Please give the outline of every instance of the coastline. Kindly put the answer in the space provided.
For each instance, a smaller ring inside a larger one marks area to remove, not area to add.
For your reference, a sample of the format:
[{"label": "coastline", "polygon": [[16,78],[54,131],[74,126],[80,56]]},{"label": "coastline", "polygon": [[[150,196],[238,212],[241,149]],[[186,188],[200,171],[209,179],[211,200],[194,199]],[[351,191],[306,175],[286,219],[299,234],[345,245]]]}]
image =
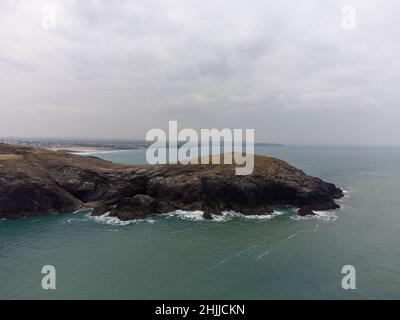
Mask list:
[{"label": "coastline", "polygon": [[75,146],[71,146],[69,147],[55,147],[45,148],[45,150],[52,151],[68,153],[72,153],[76,154],[83,153],[94,153],[107,151],[111,151],[115,150],[115,149],[103,147],[89,147]]},{"label": "coastline", "polygon": [[[0,187],[0,216],[15,218],[55,212],[72,212],[88,206],[94,209],[93,215],[99,216],[110,211],[110,216],[125,220],[143,219],[154,213],[168,213],[177,209],[186,211],[201,210],[205,219],[212,219],[214,215],[221,215],[225,211],[233,211],[248,215],[260,215],[271,214],[273,205],[290,205],[299,209],[298,214],[303,216],[312,214],[316,211],[340,208],[334,200],[343,196],[342,191],[333,184],[311,176],[279,159],[256,155],[253,174],[246,176],[236,176],[234,165],[223,164],[217,165],[176,164],[147,166],[139,165],[122,165],[103,160],[96,157],[86,157],[41,149],[1,144],[0,154],[7,156],[2,162],[1,172],[4,182]],[[22,176],[18,175],[21,171],[28,173]],[[9,156],[20,155],[18,159]],[[83,151],[83,147],[75,150]]]}]

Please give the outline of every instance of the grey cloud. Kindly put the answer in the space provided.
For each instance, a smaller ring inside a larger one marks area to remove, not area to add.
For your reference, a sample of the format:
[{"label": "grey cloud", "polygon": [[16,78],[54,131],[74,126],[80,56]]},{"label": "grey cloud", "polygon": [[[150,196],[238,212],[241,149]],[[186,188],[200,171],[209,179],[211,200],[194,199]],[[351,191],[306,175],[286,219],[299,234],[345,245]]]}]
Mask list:
[{"label": "grey cloud", "polygon": [[400,128],[394,119],[399,119],[399,95],[396,85],[400,79],[399,37],[400,5],[396,0],[356,0],[352,2],[357,10],[358,24],[356,30],[346,31],[341,28],[341,7],[348,2],[307,0],[299,2],[284,0],[224,1],[220,0],[114,1],[51,1],[57,10],[57,30],[44,30],[40,25],[43,7],[50,1],[5,0],[0,5],[0,73],[2,97],[0,124],[0,136],[69,136],[143,138],[149,128],[167,126],[168,120],[178,120],[181,127],[206,128],[244,127],[255,128],[258,141],[315,144],[399,144]]}]

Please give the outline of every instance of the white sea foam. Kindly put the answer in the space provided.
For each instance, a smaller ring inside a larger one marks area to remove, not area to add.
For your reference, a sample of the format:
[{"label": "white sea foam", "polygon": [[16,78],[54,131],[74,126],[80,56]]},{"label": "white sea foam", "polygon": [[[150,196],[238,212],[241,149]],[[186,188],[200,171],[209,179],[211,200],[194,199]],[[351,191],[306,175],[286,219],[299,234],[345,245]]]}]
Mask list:
[{"label": "white sea foam", "polygon": [[[194,211],[177,210],[166,214],[157,214],[151,218],[143,219],[139,219],[127,221],[122,221],[115,217],[110,217],[108,212],[100,216],[91,216],[90,213],[86,216],[95,221],[104,224],[117,225],[121,226],[143,222],[154,223],[157,221],[164,219],[177,218],[184,220],[197,221],[226,222],[236,219],[261,220],[269,220],[277,216],[284,214],[284,212],[276,210],[272,214],[258,215],[244,215],[244,214],[232,211],[225,211],[220,215],[213,215],[211,220],[203,218],[203,211],[198,210]],[[72,218],[67,220],[67,222],[80,221],[85,221],[85,218],[81,219]],[[153,218],[157,217],[158,219]]]},{"label": "white sea foam", "polygon": [[257,255],[256,260],[259,260],[265,256],[269,255],[269,251],[264,252],[262,253]]},{"label": "white sea foam", "polygon": [[259,215],[245,215],[241,213],[233,211],[225,211],[220,215],[212,215],[212,219],[204,219],[202,210],[192,211],[178,210],[165,214],[155,214],[155,215],[145,219],[138,219],[127,221],[123,221],[115,217],[111,217],[109,212],[99,216],[92,216],[91,214],[92,210],[88,209],[82,209],[74,213],[86,213],[86,214],[76,217],[66,219],[63,223],[68,223],[89,221],[93,221],[104,224],[123,226],[145,222],[150,223],[154,223],[163,219],[177,218],[184,220],[196,221],[227,222],[236,219],[257,220],[264,221],[269,220],[277,216],[284,214],[286,212],[275,210],[271,214]]},{"label": "white sea foam", "polygon": [[239,219],[260,220],[269,220],[284,213],[285,212],[278,211],[274,211],[274,212],[270,214],[258,215],[244,215],[244,214],[233,211],[225,211],[221,213],[223,214],[221,215],[214,215],[212,216],[215,221],[229,221],[235,219]]},{"label": "white sea foam", "polygon": [[314,211],[315,215],[311,215],[303,216],[298,215],[298,214],[291,216],[291,219],[300,221],[303,220],[310,220],[314,219],[319,220],[325,222],[334,222],[339,217],[332,211]]},{"label": "white sea foam", "polygon": [[237,212],[231,211],[225,211],[227,212],[222,212],[222,215],[213,215],[213,219],[216,221],[224,222],[225,221],[230,221],[234,219],[241,219],[260,220],[269,220],[274,216],[268,214],[264,215],[245,215]]},{"label": "white sea foam", "polygon": [[240,257],[244,254],[248,253],[249,252],[254,248],[260,246],[258,245],[252,245],[248,247],[235,253],[230,255],[219,261],[217,265],[213,267],[215,268],[235,258],[239,258]]},{"label": "white sea foam", "polygon": [[137,219],[138,220],[123,221],[117,218],[118,217],[113,217],[109,216],[110,213],[108,212],[100,216],[90,216],[93,220],[99,223],[112,225],[119,226],[123,226],[133,224],[144,221],[145,220],[141,220]]},{"label": "white sea foam", "polygon": [[92,211],[92,209],[85,208],[81,209],[80,209],[72,213],[74,217],[66,219],[63,223],[67,223],[80,222],[88,221],[90,219],[90,215]]},{"label": "white sea foam", "polygon": [[212,215],[213,219],[209,220],[203,217],[203,211],[197,210],[199,211],[193,211],[177,210],[167,214],[162,214],[158,217],[164,217],[167,219],[173,217],[179,218],[183,220],[202,221],[206,221],[223,222],[230,221],[234,219],[238,219],[261,220],[269,220],[275,217],[284,213],[280,211],[275,211],[271,214],[259,215],[246,215],[233,211],[225,211],[220,214],[222,215]]},{"label": "white sea foam", "polygon": [[201,211],[189,211],[181,210],[177,210],[167,214],[163,214],[159,216],[165,216],[166,218],[177,217],[182,219],[183,220],[188,220],[201,221],[205,220],[203,217],[203,212]]},{"label": "white sea foam", "polygon": [[87,218],[68,218],[70,219],[66,219],[66,220],[62,222],[65,223],[81,222],[82,222],[90,220]]},{"label": "white sea foam", "polygon": [[345,196],[337,200],[340,201],[345,201],[343,200],[348,199],[350,198],[352,193],[357,193],[358,191],[357,189],[351,186],[347,187],[342,188],[342,190],[344,195]]},{"label": "white sea foam", "polygon": [[[71,218],[66,220],[67,223],[90,220],[104,224],[123,226],[132,224],[143,223],[154,223],[163,219],[177,218],[182,220],[197,221],[220,222],[226,222],[238,219],[252,220],[267,221],[286,213],[286,211],[274,210],[272,214],[258,215],[245,215],[241,213],[233,211],[225,211],[220,215],[212,215],[212,219],[205,219],[201,210],[193,211],[177,210],[166,214],[157,214],[146,219],[139,219],[127,221],[123,221],[115,217],[110,217],[109,212],[99,216],[92,216],[89,211],[83,218]],[[315,219],[327,222],[334,221],[338,218],[335,213],[331,211],[315,211],[316,215],[305,216],[293,215],[289,218],[296,220],[306,220]],[[315,227],[314,231],[318,231],[319,225],[318,223]]]},{"label": "white sea foam", "polygon": [[94,210],[86,208],[85,208],[81,209],[80,209],[73,212],[73,214],[89,213],[90,213]]}]

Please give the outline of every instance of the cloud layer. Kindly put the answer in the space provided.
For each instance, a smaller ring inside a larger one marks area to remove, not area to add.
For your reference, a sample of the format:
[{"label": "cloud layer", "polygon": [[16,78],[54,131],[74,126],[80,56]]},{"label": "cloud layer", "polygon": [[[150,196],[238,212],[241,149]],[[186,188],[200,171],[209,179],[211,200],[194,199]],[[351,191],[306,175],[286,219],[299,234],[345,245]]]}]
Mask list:
[{"label": "cloud layer", "polygon": [[[351,3],[356,9],[357,25],[355,30],[347,30],[342,27],[344,1],[241,0],[123,1],[50,1],[7,0],[0,3],[0,67],[1,99],[0,136],[97,137],[143,138],[148,130],[155,127],[166,128],[169,120],[178,120],[180,127],[205,128],[255,128],[257,141],[311,144],[399,144],[400,95],[397,86],[400,79],[400,4],[394,0],[356,0]],[[56,29],[46,29],[41,26],[48,5],[56,9]]]}]

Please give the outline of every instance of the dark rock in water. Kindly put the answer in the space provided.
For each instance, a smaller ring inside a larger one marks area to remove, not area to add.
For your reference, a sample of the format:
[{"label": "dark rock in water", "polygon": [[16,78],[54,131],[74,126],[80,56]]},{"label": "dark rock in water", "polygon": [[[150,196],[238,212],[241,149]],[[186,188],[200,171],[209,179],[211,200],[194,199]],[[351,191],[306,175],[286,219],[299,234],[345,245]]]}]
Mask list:
[{"label": "dark rock in water", "polygon": [[144,218],[154,213],[167,213],[178,209],[187,210],[203,210],[205,219],[212,219],[213,214],[218,215],[225,211],[234,211],[249,215],[271,214],[273,205],[291,205],[297,207],[300,215],[312,214],[317,210],[325,210],[339,208],[334,199],[344,196],[341,189],[318,178],[307,176],[301,171],[278,159],[260,156],[256,156],[254,172],[247,176],[235,176],[235,165],[155,165],[129,166],[116,164],[93,157],[84,157],[25,147],[0,144],[0,217],[12,218],[58,212],[71,212],[86,207],[92,207],[94,215],[109,214],[123,220]]},{"label": "dark rock in water", "polygon": [[213,218],[212,214],[208,211],[204,211],[203,214],[203,218],[207,220],[212,220]]},{"label": "dark rock in water", "polygon": [[141,218],[145,218],[150,215],[154,213],[167,213],[172,211],[176,208],[170,206],[166,203],[153,198],[150,196],[141,194],[137,194],[130,198],[123,198],[118,200],[118,204],[110,212],[110,216],[117,216],[121,220],[131,220]]}]

